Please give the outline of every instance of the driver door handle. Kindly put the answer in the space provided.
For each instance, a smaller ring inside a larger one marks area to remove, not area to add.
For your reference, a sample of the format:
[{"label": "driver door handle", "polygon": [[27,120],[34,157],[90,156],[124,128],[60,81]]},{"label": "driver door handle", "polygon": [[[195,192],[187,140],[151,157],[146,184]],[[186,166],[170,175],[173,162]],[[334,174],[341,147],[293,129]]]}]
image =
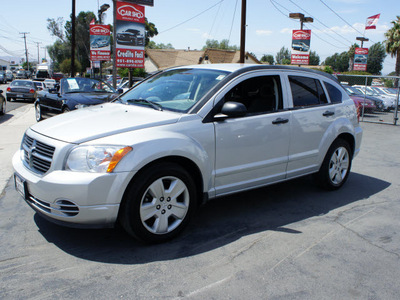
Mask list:
[{"label": "driver door handle", "polygon": [[331,116],[335,114],[333,111],[325,111],[323,114],[323,116],[328,117],[326,116]]},{"label": "driver door handle", "polygon": [[275,119],[273,122],[272,120],[272,124],[281,124],[288,123],[289,120],[288,119],[279,118]]}]

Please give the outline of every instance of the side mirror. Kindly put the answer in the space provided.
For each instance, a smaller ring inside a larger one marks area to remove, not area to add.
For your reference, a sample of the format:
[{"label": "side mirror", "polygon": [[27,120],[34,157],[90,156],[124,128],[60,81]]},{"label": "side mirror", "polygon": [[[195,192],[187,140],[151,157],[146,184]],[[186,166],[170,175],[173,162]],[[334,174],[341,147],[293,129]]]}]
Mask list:
[{"label": "side mirror", "polygon": [[116,91],[120,94],[124,93],[123,92],[123,88],[122,90],[121,88]]},{"label": "side mirror", "polygon": [[247,113],[247,109],[245,105],[241,103],[231,101],[233,102],[227,102],[222,106],[221,113],[216,116],[217,117],[221,117],[225,116],[231,118],[242,117],[246,115]]}]

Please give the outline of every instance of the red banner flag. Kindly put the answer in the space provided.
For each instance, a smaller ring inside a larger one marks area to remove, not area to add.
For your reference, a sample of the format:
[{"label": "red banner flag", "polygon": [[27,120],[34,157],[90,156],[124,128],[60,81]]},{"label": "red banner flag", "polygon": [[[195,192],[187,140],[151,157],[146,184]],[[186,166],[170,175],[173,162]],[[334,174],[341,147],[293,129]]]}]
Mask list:
[{"label": "red banner flag", "polygon": [[372,16],[368,18],[367,19],[366,25],[365,29],[367,30],[368,29],[376,29],[376,25],[379,19],[380,15],[381,14],[377,14],[377,15]]}]

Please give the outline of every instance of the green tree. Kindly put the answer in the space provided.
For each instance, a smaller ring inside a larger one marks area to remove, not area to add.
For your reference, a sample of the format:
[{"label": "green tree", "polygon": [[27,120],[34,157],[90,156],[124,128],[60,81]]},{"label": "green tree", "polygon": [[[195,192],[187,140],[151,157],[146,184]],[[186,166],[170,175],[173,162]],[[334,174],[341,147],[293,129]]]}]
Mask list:
[{"label": "green tree", "polygon": [[357,43],[353,44],[350,48],[348,52],[349,60],[349,67],[348,71],[352,71],[354,68],[354,63],[355,49],[360,47]]},{"label": "green tree", "polygon": [[166,45],[162,43],[156,44],[154,41],[150,41],[147,46],[147,48],[152,49],[174,49],[174,48],[171,43],[166,44]]},{"label": "green tree", "polygon": [[[393,26],[385,33],[386,40],[385,41],[385,47],[386,53],[390,54],[392,58],[396,56],[395,72],[396,76],[400,76],[400,16],[397,16],[397,21],[393,21],[391,22]],[[398,87],[398,80],[395,81],[395,86]]]},{"label": "green tree", "polygon": [[49,46],[47,46],[47,50],[51,59],[53,63],[53,68],[56,72],[60,71],[60,63],[71,56],[71,47],[69,43],[68,42],[64,42],[59,39],[60,40],[56,40],[54,44]]},{"label": "green tree", "polygon": [[47,18],[47,28],[50,32],[51,35],[58,38],[62,41],[65,42],[64,25],[63,26],[64,21],[63,18],[60,17],[56,19]]},{"label": "green tree", "polygon": [[[84,70],[90,66],[90,22],[97,17],[95,15],[93,12],[85,12],[81,11],[76,17],[75,24],[75,35],[76,51],[75,58],[79,61],[82,68]],[[70,44],[71,43],[72,37],[72,21],[67,21],[65,26],[66,38]]]},{"label": "green tree", "polygon": [[380,75],[383,68],[383,63],[386,56],[385,47],[383,43],[378,42],[373,45],[369,48],[369,51],[367,65],[367,72],[371,73],[372,74]]},{"label": "green tree", "polygon": [[269,63],[271,65],[275,64],[274,63],[274,59],[273,55],[269,55],[265,54],[261,57],[260,61],[264,63]]},{"label": "green tree", "polygon": [[320,62],[320,58],[318,54],[314,51],[310,51],[309,60],[309,65],[319,65]]},{"label": "green tree", "polygon": [[[69,74],[71,71],[71,60],[70,58],[66,58],[60,65],[60,70],[62,73]],[[82,71],[82,67],[79,61],[77,60],[76,59],[74,63],[76,72],[80,72]]]},{"label": "green tree", "polygon": [[145,46],[149,46],[148,45],[150,41],[150,37],[151,38],[155,36],[158,35],[158,31],[154,23],[148,22],[148,20],[149,19],[145,18]]},{"label": "green tree", "polygon": [[208,39],[205,46],[203,46],[202,50],[211,49],[233,50],[236,51],[240,49],[238,46],[234,45],[229,46],[229,41],[228,39],[224,39],[219,42],[216,40],[210,40]]},{"label": "green tree", "polygon": [[325,59],[324,65],[329,66],[335,71],[338,72],[345,72],[348,70],[349,66],[349,56],[347,51],[340,53],[335,53],[335,54]]},{"label": "green tree", "polygon": [[288,48],[282,47],[275,57],[277,65],[278,64],[290,64],[291,58],[291,53]]}]

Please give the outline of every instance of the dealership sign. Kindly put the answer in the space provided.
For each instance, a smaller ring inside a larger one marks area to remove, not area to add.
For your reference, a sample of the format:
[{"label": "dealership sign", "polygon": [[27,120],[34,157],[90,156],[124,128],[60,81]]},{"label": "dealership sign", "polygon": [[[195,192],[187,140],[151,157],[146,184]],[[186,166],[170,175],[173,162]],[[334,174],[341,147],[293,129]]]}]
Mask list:
[{"label": "dealership sign", "polygon": [[367,68],[368,48],[356,48],[355,51],[354,61],[354,65],[353,70],[360,71],[366,71],[367,69]]},{"label": "dealership sign", "polygon": [[118,1],[116,9],[117,13],[116,18],[117,19],[116,26],[116,66],[126,68],[144,68],[144,63],[145,53],[144,49],[145,45],[145,7],[124,1]]},{"label": "dealership sign", "polygon": [[291,64],[302,65],[308,65],[309,63],[310,44],[311,38],[311,30],[293,30],[292,35],[292,46],[291,44],[292,51],[291,60]]},{"label": "dealership sign", "polygon": [[90,51],[91,61],[107,61],[111,60],[110,39],[110,25],[90,24]]},{"label": "dealership sign", "polygon": [[150,6],[154,6],[154,0],[125,0],[125,2],[128,2],[136,4]]}]

